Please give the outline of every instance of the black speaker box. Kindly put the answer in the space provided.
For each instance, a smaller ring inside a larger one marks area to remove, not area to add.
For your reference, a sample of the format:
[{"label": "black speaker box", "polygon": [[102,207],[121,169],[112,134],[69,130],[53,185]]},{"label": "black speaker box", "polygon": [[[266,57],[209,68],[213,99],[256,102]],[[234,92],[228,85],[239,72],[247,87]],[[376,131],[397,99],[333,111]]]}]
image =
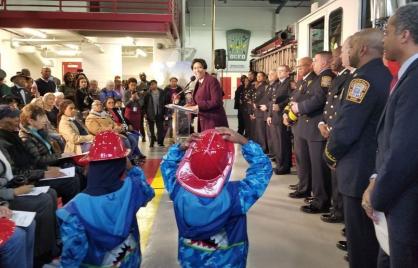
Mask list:
[{"label": "black speaker box", "polygon": [[215,69],[225,69],[226,67],[226,50],[224,49],[216,49],[215,52]]}]

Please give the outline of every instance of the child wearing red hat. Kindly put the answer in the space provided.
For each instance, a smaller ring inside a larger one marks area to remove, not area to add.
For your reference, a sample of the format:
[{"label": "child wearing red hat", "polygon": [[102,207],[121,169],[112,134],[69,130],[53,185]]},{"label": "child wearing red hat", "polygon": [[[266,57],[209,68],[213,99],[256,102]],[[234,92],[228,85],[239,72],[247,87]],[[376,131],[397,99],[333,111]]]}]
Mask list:
[{"label": "child wearing red hat", "polygon": [[[170,148],[161,165],[165,186],[172,199],[179,233],[178,250],[178,259],[182,267],[245,267],[248,250],[248,242],[246,222],[246,213],[264,192],[272,175],[272,167],[269,159],[258,144],[248,140],[241,135],[227,128],[219,128],[205,131],[200,134],[194,134],[183,143],[174,145]],[[233,143],[242,144],[242,154],[249,164],[245,179],[238,181],[229,181],[235,154]]]},{"label": "child wearing red hat", "polygon": [[138,227],[136,217],[136,212],[154,197],[154,191],[146,181],[143,171],[138,167],[132,167],[126,157],[130,153],[124,146],[120,137],[112,131],[105,131],[96,135],[92,146],[86,158],[89,163],[86,189],[72,200],[63,208],[56,211],[59,220],[63,245],[61,260],[62,267],[140,267],[141,257]]}]

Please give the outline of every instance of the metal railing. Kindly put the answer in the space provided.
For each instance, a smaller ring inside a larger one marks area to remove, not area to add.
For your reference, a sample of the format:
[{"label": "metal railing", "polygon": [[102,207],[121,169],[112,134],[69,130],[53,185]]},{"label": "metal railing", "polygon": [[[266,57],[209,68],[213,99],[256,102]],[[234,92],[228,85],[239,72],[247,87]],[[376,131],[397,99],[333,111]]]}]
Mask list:
[{"label": "metal railing", "polygon": [[176,0],[167,0],[163,1],[153,0],[86,0],[82,1],[68,0],[31,0],[22,1],[16,0],[0,0],[0,4],[3,10],[14,11],[41,11],[64,12],[101,12],[124,13],[136,13],[159,14],[173,14]]}]

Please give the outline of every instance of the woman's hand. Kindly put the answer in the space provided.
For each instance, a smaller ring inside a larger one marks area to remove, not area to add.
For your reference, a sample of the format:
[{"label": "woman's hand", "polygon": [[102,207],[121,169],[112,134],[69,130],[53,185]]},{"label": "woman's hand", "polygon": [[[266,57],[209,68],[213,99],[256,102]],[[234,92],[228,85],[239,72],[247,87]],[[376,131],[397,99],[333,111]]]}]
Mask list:
[{"label": "woman's hand", "polygon": [[33,185],[25,185],[18,187],[14,189],[14,195],[17,196],[31,192],[34,187]]},{"label": "woman's hand", "polygon": [[10,219],[12,216],[12,212],[8,207],[4,206],[0,206],[0,218],[6,218]]}]

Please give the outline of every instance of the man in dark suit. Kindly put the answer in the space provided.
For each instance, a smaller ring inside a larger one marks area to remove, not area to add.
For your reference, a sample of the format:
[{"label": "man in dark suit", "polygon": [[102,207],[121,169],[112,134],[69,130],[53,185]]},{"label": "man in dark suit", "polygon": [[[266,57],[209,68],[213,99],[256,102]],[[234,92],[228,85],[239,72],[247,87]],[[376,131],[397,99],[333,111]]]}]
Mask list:
[{"label": "man in dark suit", "polygon": [[[294,139],[294,146],[295,150],[297,171],[298,179],[298,183],[295,185],[296,189],[294,192],[289,193],[289,197],[294,198],[301,198],[310,196],[312,188],[311,180],[310,167],[304,167],[309,159],[309,152],[306,152],[306,146],[302,146],[301,138],[302,136],[301,130],[299,126],[300,122],[298,119],[291,128],[293,133]],[[308,57],[304,57],[299,60],[297,66],[298,70],[298,74],[302,76],[302,79],[297,82],[296,89],[292,92],[290,100],[293,101],[299,101],[302,97],[302,95],[309,91],[307,90],[312,88],[312,82],[316,79],[316,75],[312,68],[312,59]],[[283,114],[283,124],[286,126],[290,126],[288,118],[286,114]]]},{"label": "man in dark suit", "polygon": [[382,43],[383,33],[377,29],[366,29],[354,34],[350,42],[350,66],[357,68],[342,95],[342,102],[324,152],[324,158],[331,167],[336,169],[339,189],[343,197],[347,244],[350,267],[376,267],[379,247],[375,235],[373,224],[361,207],[361,197],[368,184],[368,179],[375,169],[375,162],[377,145],[376,128],[387,99],[391,75],[389,71],[383,64],[382,58],[383,54],[383,47]]},{"label": "man in dark suit", "polygon": [[378,143],[378,149],[376,161],[376,173],[370,181],[369,186],[363,196],[363,207],[371,218],[373,218],[373,210],[382,211],[386,215],[389,239],[390,267],[403,268],[418,267],[418,211],[417,207],[418,201],[418,128],[415,123],[418,118],[418,93],[417,89],[418,79],[418,5],[414,3],[399,8],[389,20],[385,31],[384,44],[386,59],[395,60],[401,65],[398,75],[399,79],[394,87],[390,91],[390,96],[377,127]]},{"label": "man in dark suit", "polygon": [[28,81],[31,80],[30,77],[26,76],[22,73],[21,72],[17,72],[16,76],[11,77],[11,81],[15,84],[14,85],[11,89],[12,94],[18,102],[18,107],[21,108],[27,104],[31,102],[32,98],[33,98],[31,93],[26,89],[28,84]]},{"label": "man in dark suit", "polygon": [[[318,126],[322,136],[326,139],[328,139],[330,130],[332,130],[341,101],[341,94],[343,93],[347,80],[350,78],[351,74],[350,70],[354,70],[349,65],[348,53],[350,42],[349,44],[350,37],[345,40],[342,48],[339,47],[333,51],[333,63],[330,65],[333,66],[333,71],[338,73],[332,82],[327,98],[322,119]],[[332,194],[331,198],[332,202],[332,206],[329,214],[322,215],[321,218],[324,222],[333,223],[343,222],[343,203],[341,194],[339,192],[337,185],[337,179],[335,170],[331,170],[331,178]],[[341,54],[344,49],[344,55]],[[344,56],[344,61],[342,58]]]},{"label": "man in dark suit", "polygon": [[329,88],[335,75],[330,68],[332,57],[330,52],[325,51],[316,53],[313,64],[313,69],[317,76],[305,92],[300,92],[299,96],[291,103],[291,108],[294,114],[300,115],[296,127],[300,135],[295,144],[295,149],[299,152],[300,162],[299,160],[298,175],[300,168],[300,173],[311,177],[312,181],[312,188],[313,200],[307,205],[301,206],[301,211],[308,213],[319,213],[328,211],[330,203],[330,172],[322,158],[323,151],[325,146],[325,140],[320,133],[317,126],[321,120]]},{"label": "man in dark suit", "polygon": [[271,151],[274,155],[276,166],[274,169],[275,174],[281,175],[290,173],[291,163],[291,142],[290,131],[288,127],[284,125],[282,121],[283,111],[289,100],[289,96],[291,91],[290,86],[290,80],[289,76],[290,72],[290,68],[285,65],[280,65],[275,72],[277,79],[273,88],[274,89],[270,96],[270,101],[268,109],[268,115],[267,119],[268,131],[271,141]]}]

